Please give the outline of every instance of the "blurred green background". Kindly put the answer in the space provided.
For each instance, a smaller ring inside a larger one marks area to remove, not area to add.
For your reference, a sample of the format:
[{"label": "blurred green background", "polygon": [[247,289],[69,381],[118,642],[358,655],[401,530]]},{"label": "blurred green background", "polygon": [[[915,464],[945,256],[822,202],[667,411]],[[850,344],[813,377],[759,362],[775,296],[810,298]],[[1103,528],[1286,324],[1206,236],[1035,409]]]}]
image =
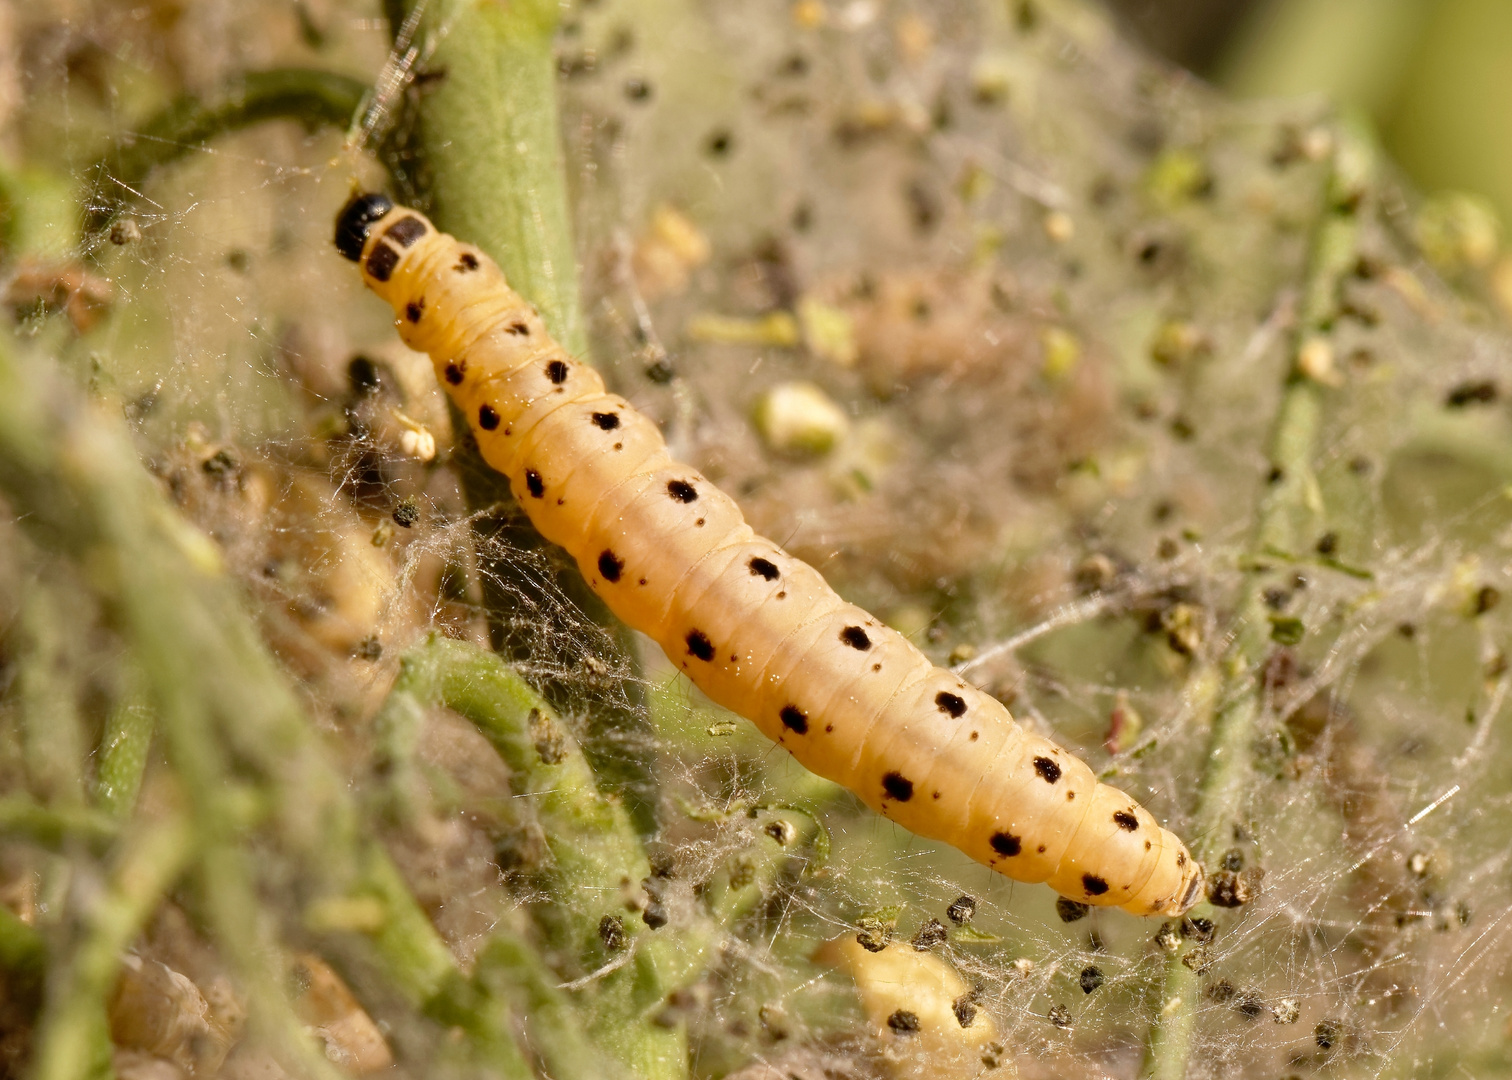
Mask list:
[{"label": "blurred green background", "polygon": [[1426,193],[1453,188],[1491,199],[1503,221],[1512,219],[1512,4],[1505,0],[1111,0],[1127,24],[1152,47],[1241,98],[1323,93],[1367,116],[1392,154]]}]

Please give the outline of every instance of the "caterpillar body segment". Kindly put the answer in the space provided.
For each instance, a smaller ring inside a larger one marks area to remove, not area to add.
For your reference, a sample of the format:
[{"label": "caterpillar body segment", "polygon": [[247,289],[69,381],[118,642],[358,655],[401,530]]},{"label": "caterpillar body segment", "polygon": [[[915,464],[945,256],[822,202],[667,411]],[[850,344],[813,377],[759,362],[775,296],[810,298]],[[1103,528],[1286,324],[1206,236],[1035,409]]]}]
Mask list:
[{"label": "caterpillar body segment", "polygon": [[1066,898],[1147,915],[1178,916],[1202,896],[1203,872],[1179,840],[1125,793],[1100,783],[1076,756],[1017,725],[1003,704],[929,662],[908,640],[834,593],[817,572],[747,526],[736,503],[694,469],[672,459],[656,426],[552,340],[541,320],[482,251],[436,230],[424,216],[375,194],[351,201],[338,220],[337,247],[360,266],[365,283],[391,306],[405,343],[430,355],[440,381],[468,420],[486,462],[502,473],[538,531],[573,555],[591,588],[629,625],[649,635],[712,700],[747,717],[812,771],[852,789],[871,808],[913,832],[948,843],[1010,878],[1048,884]]}]

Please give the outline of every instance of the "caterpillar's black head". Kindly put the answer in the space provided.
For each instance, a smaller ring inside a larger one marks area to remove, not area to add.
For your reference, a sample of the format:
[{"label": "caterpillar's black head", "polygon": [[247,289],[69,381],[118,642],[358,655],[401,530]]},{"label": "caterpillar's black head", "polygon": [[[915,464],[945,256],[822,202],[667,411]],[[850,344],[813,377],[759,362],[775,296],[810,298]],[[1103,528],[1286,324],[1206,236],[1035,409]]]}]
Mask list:
[{"label": "caterpillar's black head", "polygon": [[380,193],[364,193],[353,197],[344,207],[337,218],[334,239],[337,250],[346,258],[355,262],[361,259],[364,246],[369,234],[369,228],[393,209],[394,205],[391,199]]}]

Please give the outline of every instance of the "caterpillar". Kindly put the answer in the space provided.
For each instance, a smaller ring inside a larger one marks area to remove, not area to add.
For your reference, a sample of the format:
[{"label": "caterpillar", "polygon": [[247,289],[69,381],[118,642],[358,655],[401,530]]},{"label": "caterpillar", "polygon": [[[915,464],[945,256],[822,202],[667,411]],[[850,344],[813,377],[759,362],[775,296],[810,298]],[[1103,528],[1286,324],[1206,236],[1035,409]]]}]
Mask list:
[{"label": "caterpillar", "polygon": [[393,308],[398,332],[409,347],[430,354],[439,380],[469,422],[484,460],[504,476],[538,532],[572,554],[590,586],[620,619],[654,639],[678,667],[715,702],[746,717],[807,768],[852,790],[872,809],[916,834],[945,842],[1013,880],[1047,883],[1061,895],[1085,904],[1117,906],[1139,915],[1180,915],[1203,894],[1204,874],[1180,840],[1126,793],[1097,781],[1087,764],[1054,743],[1020,727],[999,701],[933,664],[903,636],[837,595],[818,572],[749,528],[735,502],[695,470],[672,459],[657,426],[553,340],[535,309],[509,287],[499,267],[478,248],[439,231],[421,213],[373,193],[355,196],[338,215],[334,241],[340,254],[359,264],[364,283]]}]

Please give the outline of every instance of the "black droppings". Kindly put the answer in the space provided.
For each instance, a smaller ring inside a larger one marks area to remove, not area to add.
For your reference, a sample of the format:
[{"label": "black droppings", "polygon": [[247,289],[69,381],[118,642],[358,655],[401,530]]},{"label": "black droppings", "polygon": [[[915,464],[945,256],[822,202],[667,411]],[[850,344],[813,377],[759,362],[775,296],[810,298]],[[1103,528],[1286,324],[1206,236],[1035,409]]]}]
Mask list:
[{"label": "black droppings", "polygon": [[373,394],[382,388],[383,380],[379,367],[372,359],[359,354],[350,360],[347,367],[347,375],[349,386],[354,393],[360,395]]},{"label": "black droppings", "polygon": [[423,297],[416,301],[407,303],[405,310],[406,318],[412,323],[418,323],[422,317],[425,309],[425,302]]},{"label": "black droppings", "polygon": [[624,561],[616,556],[612,550],[605,550],[600,554],[597,564],[600,575],[607,581],[613,583],[620,579],[624,565]]},{"label": "black droppings", "polygon": [[418,502],[413,496],[400,501],[393,511],[391,516],[395,523],[404,528],[410,528],[419,520],[420,510]]},{"label": "black droppings", "polygon": [[977,911],[977,901],[971,895],[962,895],[950,904],[946,912],[948,918],[957,925],[963,925],[971,921]]},{"label": "black droppings", "polygon": [[615,915],[605,915],[601,918],[598,928],[598,934],[606,949],[611,952],[621,952],[628,944],[628,937],[625,932],[623,919]]},{"label": "black droppings", "polygon": [[871,640],[862,627],[856,626],[847,626],[842,629],[839,636],[842,642],[854,649],[861,651],[869,650],[871,646]]},{"label": "black droppings", "polygon": [[667,485],[668,494],[674,499],[685,504],[697,500],[698,496],[697,489],[691,484],[682,480],[670,480]]},{"label": "black droppings", "polygon": [[444,378],[451,385],[459,385],[463,380],[466,369],[466,359],[446,364],[444,371]]},{"label": "black droppings", "polygon": [[913,797],[914,784],[900,773],[895,771],[884,775],[882,783],[885,794],[899,802],[907,802]]},{"label": "black droppings", "polygon": [[806,734],[808,730],[808,717],[803,711],[794,705],[789,704],[783,707],[780,712],[780,718],[784,726],[789,730],[799,735]]},{"label": "black droppings", "polygon": [[972,995],[968,993],[953,1001],[952,1010],[961,1028],[968,1028],[973,1025],[977,1012],[977,1007],[972,999]]},{"label": "black droppings", "polygon": [[1079,984],[1085,994],[1090,994],[1104,983],[1104,974],[1095,966],[1089,966],[1080,973]]},{"label": "black droppings", "polygon": [[545,492],[544,483],[540,474],[534,470],[526,470],[525,477],[527,490],[534,498],[541,498]]},{"label": "black droppings", "polygon": [[748,564],[752,576],[759,576],[768,581],[775,580],[779,575],[779,571],[775,564],[766,559],[759,557],[753,557]]},{"label": "black droppings", "polygon": [[1006,857],[1018,856],[1022,849],[1021,839],[1006,832],[995,832],[989,842],[993,850],[1000,855]]},{"label": "black droppings", "polygon": [[1048,783],[1053,784],[1059,780],[1062,774],[1061,766],[1051,758],[1041,756],[1033,759],[1034,770]]},{"label": "black droppings", "polygon": [[925,921],[919,928],[909,943],[916,952],[927,952],[940,945],[947,943],[949,939],[949,934],[945,926],[936,919],[931,918]]},{"label": "black droppings", "polygon": [[478,409],[478,425],[486,431],[493,431],[499,426],[500,416],[492,406],[485,404]]},{"label": "black droppings", "polygon": [[617,429],[621,423],[621,419],[617,413],[610,413],[594,412],[591,417],[593,424],[599,428],[606,431]]},{"label": "black droppings", "polygon": [[1491,404],[1497,399],[1499,391],[1496,383],[1489,380],[1479,380],[1460,384],[1451,389],[1445,398],[1444,403],[1449,408],[1462,408],[1474,404]]},{"label": "black droppings", "polygon": [[1216,928],[1216,923],[1212,920],[1200,917],[1184,917],[1180,925],[1180,932],[1182,937],[1190,939],[1202,944],[1210,943],[1215,936]]},{"label": "black droppings", "polygon": [[1138,819],[1134,814],[1122,811],[1116,811],[1112,816],[1115,823],[1122,829],[1129,831],[1136,831],[1139,826]]},{"label": "black droppings", "polygon": [[939,709],[953,718],[960,718],[966,712],[966,701],[961,697],[953,693],[942,691],[935,696],[935,703]]},{"label": "black droppings", "polygon": [[711,132],[705,139],[705,149],[709,155],[718,158],[724,157],[732,153],[734,142],[733,135],[726,129],[720,128]]},{"label": "black droppings", "polygon": [[339,253],[354,263],[360,259],[372,224],[381,219],[393,209],[394,204],[388,197],[380,193],[367,193],[356,196],[347,203],[338,216],[335,229],[334,242]]},{"label": "black droppings", "polygon": [[1100,877],[1090,874],[1084,874],[1082,878],[1083,887],[1086,893],[1091,896],[1100,896],[1106,894],[1109,889],[1108,883]]},{"label": "black droppings", "polygon": [[385,243],[379,242],[369,254],[365,264],[366,273],[374,279],[380,282],[388,281],[400,257],[399,252]]},{"label": "black droppings", "polygon": [[711,661],[715,653],[714,647],[709,639],[702,631],[695,629],[686,634],[686,642],[689,654],[706,662]]},{"label": "black droppings", "polygon": [[920,1020],[917,1014],[906,1010],[899,1009],[891,1014],[887,1019],[887,1027],[897,1035],[914,1035],[920,1030]]},{"label": "black droppings", "polygon": [[1058,916],[1063,923],[1070,923],[1078,921],[1086,916],[1090,910],[1089,905],[1063,897],[1058,897],[1055,907]]},{"label": "black droppings", "polygon": [[[555,359],[546,364],[545,373],[548,379],[554,384],[559,385],[565,382],[569,373],[568,365],[560,359]],[[510,332],[518,332],[512,326]],[[522,324],[515,324],[522,327]]]}]

